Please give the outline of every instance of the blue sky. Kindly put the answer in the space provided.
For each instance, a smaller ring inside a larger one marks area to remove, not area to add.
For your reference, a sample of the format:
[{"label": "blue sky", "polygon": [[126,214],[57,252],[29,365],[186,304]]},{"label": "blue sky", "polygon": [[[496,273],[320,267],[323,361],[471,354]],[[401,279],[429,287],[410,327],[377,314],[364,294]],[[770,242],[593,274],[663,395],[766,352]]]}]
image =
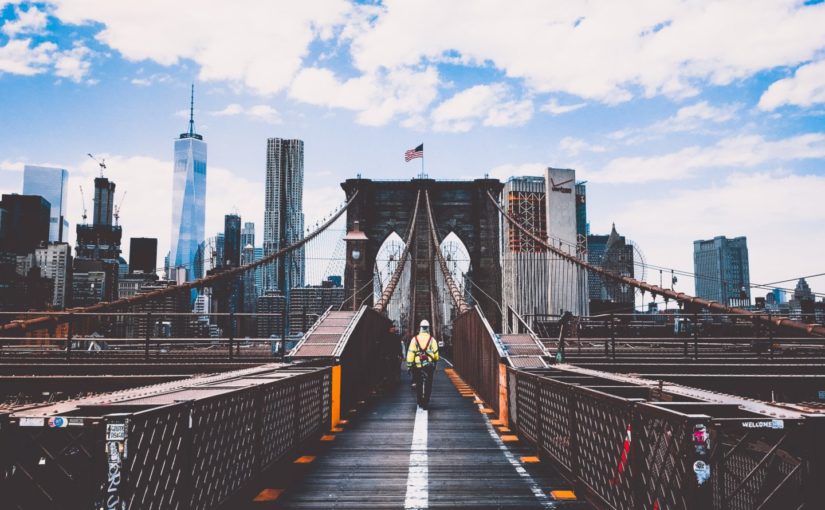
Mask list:
[{"label": "blue sky", "polygon": [[[0,192],[21,192],[23,164],[55,164],[71,171],[69,208],[72,225],[80,218],[79,184],[89,187],[97,168],[85,153],[107,157],[109,177],[128,193],[120,218],[127,236],[158,236],[162,252],[168,250],[173,138],[186,129],[189,85],[196,83],[196,125],[209,145],[207,233],[219,230],[225,213],[236,211],[261,227],[266,137],[296,137],[305,140],[305,202],[310,223],[343,197],[336,183],[357,173],[374,178],[406,179],[418,173],[418,162],[403,163],[403,151],[424,141],[427,171],[436,179],[535,174],[547,166],[576,168],[578,178],[588,180],[590,231],[605,234],[612,224],[639,244],[651,263],[692,269],[692,240],[717,235],[748,235],[752,282],[766,282],[825,271],[825,207],[825,5],[820,2],[777,1],[680,2],[676,1],[611,2],[481,1],[295,2],[250,1],[237,3],[79,0],[33,3],[0,2]],[[825,293],[825,278],[810,280],[814,290]]]}]

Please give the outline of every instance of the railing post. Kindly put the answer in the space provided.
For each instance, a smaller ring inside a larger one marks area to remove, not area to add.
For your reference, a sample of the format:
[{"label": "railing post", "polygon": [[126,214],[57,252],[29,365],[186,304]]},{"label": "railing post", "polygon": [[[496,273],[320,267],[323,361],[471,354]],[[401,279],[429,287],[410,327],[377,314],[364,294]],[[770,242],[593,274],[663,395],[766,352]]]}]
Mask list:
[{"label": "railing post", "polygon": [[71,359],[72,352],[73,334],[73,314],[70,313],[68,316],[67,323],[66,351],[66,357],[67,361]]},{"label": "railing post", "polygon": [[146,317],[146,326],[145,349],[145,360],[149,361],[150,351],[151,328],[152,326],[152,316],[151,312],[147,312]]},{"label": "railing post", "polygon": [[[684,331],[680,329],[679,334],[683,335],[683,354],[686,359],[689,356],[689,352],[688,337],[685,331]],[[682,322],[678,323],[674,323],[674,334],[676,334],[676,324],[685,324]],[[679,320],[678,318],[675,320]]]},{"label": "railing post", "polygon": [[[605,358],[609,357],[609,338],[605,338],[604,347],[605,354]],[[610,331],[612,327],[608,320],[605,320],[605,326],[608,331]]]},{"label": "railing post", "polygon": [[285,359],[286,348],[287,334],[288,322],[289,318],[288,311],[288,303],[285,303],[284,309],[282,313],[282,329],[281,342],[279,348],[279,352],[281,359]]},{"label": "railing post", "polygon": [[768,329],[769,351],[769,355],[772,360],[774,356],[774,342],[773,329],[773,325],[771,317],[771,313],[769,310],[768,315]]},{"label": "railing post", "polygon": [[229,345],[229,359],[231,360],[233,359],[234,335],[234,311],[230,311],[229,318],[229,337],[228,341]]},{"label": "railing post", "polygon": [[611,356],[614,361],[616,357],[616,324],[614,314],[611,314],[610,318],[611,324]]},{"label": "railing post", "polygon": [[306,333],[307,329],[307,307],[304,305],[302,309],[302,333]]},{"label": "railing post", "polygon": [[825,498],[825,486],[822,482],[825,478],[825,416],[819,415],[806,415],[805,420],[808,430],[807,438],[811,447],[809,453],[808,472],[803,475],[806,507],[814,508],[822,503]]},{"label": "railing post", "polygon": [[698,314],[694,311],[693,320],[693,331],[694,353],[694,359],[698,361],[698,347],[699,331]]}]

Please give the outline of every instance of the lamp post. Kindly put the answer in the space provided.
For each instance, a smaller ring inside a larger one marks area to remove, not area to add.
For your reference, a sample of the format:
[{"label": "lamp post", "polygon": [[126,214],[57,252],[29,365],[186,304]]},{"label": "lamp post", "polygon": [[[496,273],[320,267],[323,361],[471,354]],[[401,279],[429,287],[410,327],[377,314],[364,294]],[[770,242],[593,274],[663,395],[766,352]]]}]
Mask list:
[{"label": "lamp post", "polygon": [[366,267],[366,260],[365,251],[368,238],[360,229],[360,221],[354,221],[352,229],[348,231],[344,239],[346,241],[347,253],[347,281],[351,282],[352,290],[351,295],[353,311],[357,310],[360,304],[359,300],[361,283],[359,279],[360,274],[365,273]]}]

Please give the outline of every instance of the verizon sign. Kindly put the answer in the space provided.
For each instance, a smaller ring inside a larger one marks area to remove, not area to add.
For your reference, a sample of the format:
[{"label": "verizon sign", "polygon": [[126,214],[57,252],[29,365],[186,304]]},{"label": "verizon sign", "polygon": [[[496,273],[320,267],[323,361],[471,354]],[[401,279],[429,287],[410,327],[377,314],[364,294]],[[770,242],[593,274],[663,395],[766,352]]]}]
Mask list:
[{"label": "verizon sign", "polygon": [[568,184],[575,179],[568,179],[564,181],[556,183],[552,178],[550,178],[551,186],[551,191],[556,192],[568,194],[572,193],[572,188],[568,187],[562,187],[567,184]]}]

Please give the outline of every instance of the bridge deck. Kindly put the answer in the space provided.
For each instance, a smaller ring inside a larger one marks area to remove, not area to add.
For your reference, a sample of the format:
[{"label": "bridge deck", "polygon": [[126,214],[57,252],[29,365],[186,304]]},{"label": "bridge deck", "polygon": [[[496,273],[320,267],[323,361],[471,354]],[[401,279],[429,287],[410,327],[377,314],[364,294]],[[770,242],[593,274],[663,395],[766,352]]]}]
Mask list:
[{"label": "bridge deck", "polygon": [[[521,457],[535,455],[520,443],[502,442],[500,434],[472,398],[462,397],[441,368],[437,372],[429,411],[418,411],[406,375],[395,389],[367,404],[347,423],[331,442],[325,442],[311,464],[283,466],[266,475],[260,484],[246,494],[247,508],[416,508],[461,506],[467,508],[546,508],[582,509],[591,508],[583,501],[555,500],[550,491],[571,489],[570,485],[546,463],[530,464],[521,462]],[[266,488],[278,498],[268,502],[248,502],[259,493],[266,500]],[[422,448],[413,448],[416,441]]]}]

